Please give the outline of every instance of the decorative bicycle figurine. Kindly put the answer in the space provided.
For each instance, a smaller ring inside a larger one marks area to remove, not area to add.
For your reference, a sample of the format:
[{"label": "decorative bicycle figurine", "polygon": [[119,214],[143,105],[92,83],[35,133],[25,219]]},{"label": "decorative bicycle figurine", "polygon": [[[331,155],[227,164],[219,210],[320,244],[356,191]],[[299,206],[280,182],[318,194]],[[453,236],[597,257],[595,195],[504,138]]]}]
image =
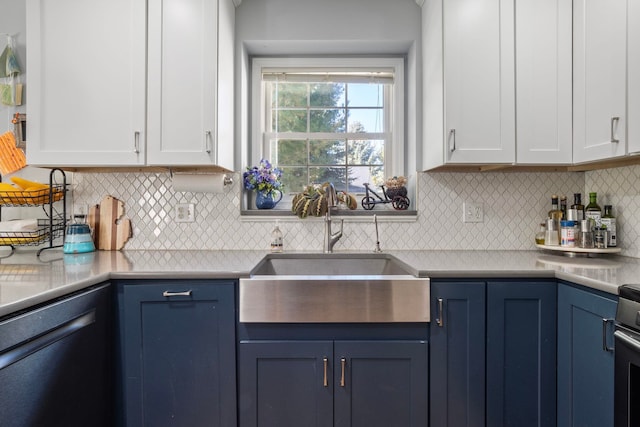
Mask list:
[{"label": "decorative bicycle figurine", "polygon": [[410,200],[406,196],[406,188],[404,194],[395,194],[389,195],[387,190],[384,185],[381,185],[382,193],[383,197],[374,190],[370,188],[369,184],[365,182],[366,195],[361,202],[362,207],[366,210],[371,210],[378,204],[384,204],[391,203],[393,208],[397,210],[406,210],[410,204]]}]

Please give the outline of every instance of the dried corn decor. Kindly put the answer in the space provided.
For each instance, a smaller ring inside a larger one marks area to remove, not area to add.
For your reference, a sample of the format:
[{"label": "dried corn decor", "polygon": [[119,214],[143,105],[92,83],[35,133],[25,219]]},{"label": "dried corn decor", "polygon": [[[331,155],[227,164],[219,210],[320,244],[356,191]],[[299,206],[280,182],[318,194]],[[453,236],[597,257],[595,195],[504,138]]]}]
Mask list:
[{"label": "dried corn decor", "polygon": [[23,151],[16,147],[16,141],[13,133],[10,131],[0,136],[0,174],[7,175],[15,172],[26,166],[26,158]]}]

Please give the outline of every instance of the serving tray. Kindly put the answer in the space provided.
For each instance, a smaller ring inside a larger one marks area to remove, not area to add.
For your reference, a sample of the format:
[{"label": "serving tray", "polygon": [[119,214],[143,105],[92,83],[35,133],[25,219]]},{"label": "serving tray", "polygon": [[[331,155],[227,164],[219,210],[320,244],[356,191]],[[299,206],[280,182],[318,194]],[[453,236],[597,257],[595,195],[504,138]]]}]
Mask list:
[{"label": "serving tray", "polygon": [[570,254],[613,254],[621,252],[621,248],[616,247],[600,249],[594,248],[567,247],[559,246],[550,246],[546,245],[536,244],[536,247],[543,250],[567,253]]}]

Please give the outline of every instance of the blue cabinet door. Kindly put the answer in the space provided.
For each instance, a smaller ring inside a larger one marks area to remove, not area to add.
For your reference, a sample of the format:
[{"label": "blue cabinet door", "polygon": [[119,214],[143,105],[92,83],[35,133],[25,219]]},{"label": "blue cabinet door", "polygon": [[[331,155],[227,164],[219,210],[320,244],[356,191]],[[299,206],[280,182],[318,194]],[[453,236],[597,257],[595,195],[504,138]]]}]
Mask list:
[{"label": "blue cabinet door", "polygon": [[333,423],[333,392],[335,385],[333,381],[333,341],[265,341],[253,340],[240,342],[239,349],[239,425],[243,427],[331,427]]},{"label": "blue cabinet door", "polygon": [[611,323],[606,321],[615,318],[617,303],[615,296],[609,297],[597,292],[578,288],[565,284],[559,284],[558,292],[558,427],[612,427],[614,423],[614,354],[611,348],[613,341],[610,336]]},{"label": "blue cabinet door", "polygon": [[233,281],[219,282],[159,281],[155,282],[129,282],[123,285],[119,297],[122,303],[121,314],[123,318],[121,329],[124,334],[123,345],[126,425],[131,426],[212,426],[236,426],[235,325],[234,285]]},{"label": "blue cabinet door", "polygon": [[335,427],[426,427],[428,423],[428,347],[427,341],[335,341],[334,354],[334,381]]},{"label": "blue cabinet door", "polygon": [[555,426],[556,419],[556,282],[487,282],[487,395],[486,402],[487,426],[516,427],[524,427]]},{"label": "blue cabinet door", "polygon": [[430,363],[430,425],[436,427],[480,427],[485,425],[485,288],[485,282],[442,282],[434,280],[431,284]]}]

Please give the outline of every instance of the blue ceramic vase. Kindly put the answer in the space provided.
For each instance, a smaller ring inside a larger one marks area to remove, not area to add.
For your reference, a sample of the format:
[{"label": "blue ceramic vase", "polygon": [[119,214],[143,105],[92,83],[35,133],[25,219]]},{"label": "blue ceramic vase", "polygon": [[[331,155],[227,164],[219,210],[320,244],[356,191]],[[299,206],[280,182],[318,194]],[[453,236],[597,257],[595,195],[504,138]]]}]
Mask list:
[{"label": "blue ceramic vase", "polygon": [[274,190],[272,191],[260,191],[256,192],[256,207],[259,209],[273,209],[282,198],[283,194],[280,190]]}]

